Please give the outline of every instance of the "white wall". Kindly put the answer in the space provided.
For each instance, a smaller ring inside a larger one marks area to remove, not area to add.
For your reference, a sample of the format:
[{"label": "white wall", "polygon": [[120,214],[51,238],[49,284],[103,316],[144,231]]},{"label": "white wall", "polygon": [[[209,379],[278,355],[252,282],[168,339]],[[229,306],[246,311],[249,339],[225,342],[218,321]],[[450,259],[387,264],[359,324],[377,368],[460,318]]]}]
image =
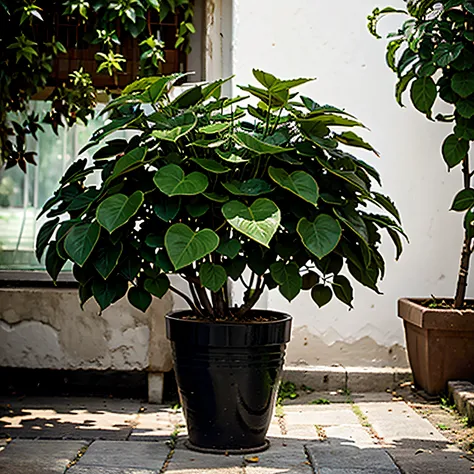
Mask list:
[{"label": "white wall", "polygon": [[[281,78],[317,77],[317,81],[299,89],[317,101],[342,107],[354,114],[372,130],[366,136],[381,154],[380,159],[361,151],[360,156],[374,164],[381,173],[385,192],[393,198],[400,209],[405,229],[411,240],[399,262],[394,262],[394,251],[386,240],[382,250],[387,260],[387,275],[381,286],[384,296],[378,296],[357,284],[355,291],[355,309],[349,313],[341,303],[335,301],[320,311],[305,293],[290,305],[277,293],[271,292],[267,307],[287,311],[295,317],[295,330],[307,336],[304,326],[325,346],[338,341],[353,343],[369,335],[378,345],[389,347],[395,344],[404,344],[402,324],[396,316],[396,299],[402,296],[451,296],[454,292],[462,235],[462,216],[448,211],[453,197],[461,186],[461,177],[458,169],[448,174],[440,153],[441,142],[451,129],[451,125],[430,123],[410,106],[403,109],[396,104],[393,94],[396,77],[384,64],[385,41],[378,41],[366,31],[366,18],[375,6],[384,6],[385,2],[370,0],[258,0],[235,0],[233,8],[233,72],[236,76],[234,84],[246,84],[252,81],[251,71],[253,67],[269,71]],[[298,347],[298,357],[314,363],[318,358],[307,348]],[[395,7],[405,6],[402,0],[388,2]],[[388,32],[393,21],[389,20],[381,29]],[[468,294],[474,294],[474,284]]]}]

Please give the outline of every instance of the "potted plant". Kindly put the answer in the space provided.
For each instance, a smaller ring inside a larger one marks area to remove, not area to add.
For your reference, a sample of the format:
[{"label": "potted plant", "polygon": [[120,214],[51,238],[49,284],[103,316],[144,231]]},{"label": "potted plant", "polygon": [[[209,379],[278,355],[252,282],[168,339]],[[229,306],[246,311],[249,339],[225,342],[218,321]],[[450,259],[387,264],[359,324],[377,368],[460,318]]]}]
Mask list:
[{"label": "potted plant", "polygon": [[473,251],[474,223],[474,190],[471,185],[473,174],[470,164],[469,151],[474,135],[474,2],[464,0],[424,1],[408,1],[406,11],[393,8],[375,9],[369,19],[369,29],[373,35],[380,39],[376,29],[379,19],[389,14],[402,14],[407,16],[398,31],[389,34],[386,59],[389,67],[397,74],[396,99],[402,106],[402,95],[409,87],[411,100],[416,109],[432,120],[433,106],[438,98],[452,106],[452,113],[436,115],[435,120],[454,124],[453,130],[445,139],[441,149],[443,158],[449,170],[456,167],[461,168],[463,188],[455,197],[450,210],[464,213],[464,236],[457,284],[454,298],[429,298],[401,299],[398,304],[399,315],[404,321],[408,353],[416,385],[430,394],[438,394],[444,390],[448,380],[465,379],[474,380],[474,314],[472,310],[472,302],[466,301],[466,292],[471,255]]},{"label": "potted plant", "polygon": [[[92,165],[80,158],[66,171],[59,188],[43,208],[49,218],[37,237],[37,254],[40,259],[47,246],[46,267],[54,281],[67,259],[72,260],[82,305],[93,296],[103,310],[127,294],[130,303],[144,312],[154,296],[161,298],[169,290],[184,298],[191,309],[167,316],[167,331],[173,347],[177,380],[188,426],[190,447],[208,452],[251,452],[265,449],[268,444],[265,440],[290,331],[290,315],[253,309],[266,288],[276,288],[291,302],[303,289],[310,292],[318,307],[326,304],[334,296],[351,307],[354,291],[342,268],[364,285],[378,292],[377,283],[384,273],[384,261],[379,251],[382,230],[386,230],[395,243],[398,257],[402,249],[398,211],[388,197],[371,190],[372,180],[379,181],[379,175],[372,166],[341,148],[340,144],[374,151],[372,147],[352,131],[335,132],[332,128],[362,126],[349,113],[335,107],[320,104],[290,91],[309,79],[281,80],[265,72],[253,70],[259,86],[240,87],[258,100],[257,105],[243,105],[248,97],[221,97],[222,80],[192,87],[174,98],[170,91],[178,76],[144,78],[128,86],[122,95],[105,106],[104,113],[110,113],[110,122],[95,132],[86,148],[103,144],[95,153]],[[228,280],[241,281],[247,290],[242,301],[232,301]],[[169,274],[179,274],[190,286],[187,295],[170,283]],[[130,129],[136,133],[129,141],[110,137],[118,129]],[[382,214],[367,210],[367,203],[382,208]],[[97,175],[98,185],[86,179]]]}]

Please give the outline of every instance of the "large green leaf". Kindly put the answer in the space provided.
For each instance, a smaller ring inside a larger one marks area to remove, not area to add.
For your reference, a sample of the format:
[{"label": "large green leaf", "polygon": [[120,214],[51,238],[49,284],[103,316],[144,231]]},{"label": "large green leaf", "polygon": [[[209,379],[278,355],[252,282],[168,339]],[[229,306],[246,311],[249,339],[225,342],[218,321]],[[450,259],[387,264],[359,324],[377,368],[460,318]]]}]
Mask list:
[{"label": "large green leaf", "polygon": [[128,292],[127,297],[131,305],[143,312],[145,312],[152,303],[152,297],[149,292],[141,288],[135,287],[131,287]]},{"label": "large green leaf", "polygon": [[235,141],[241,146],[258,154],[275,154],[280,153],[287,152],[291,150],[291,148],[285,148],[274,145],[269,144],[263,141],[256,138],[252,135],[245,132],[235,132],[234,137]]},{"label": "large green leaf", "polygon": [[467,119],[471,119],[474,115],[474,98],[472,97],[467,97],[469,98],[459,100],[456,104],[456,111],[463,117]]},{"label": "large green leaf", "polygon": [[300,292],[302,288],[302,278],[300,275],[298,266],[294,261],[287,264],[281,261],[273,263],[270,267],[271,275],[274,281],[278,283],[281,294],[289,301],[293,300]]},{"label": "large green leaf", "polygon": [[102,310],[104,310],[113,303],[125,295],[128,289],[128,283],[122,278],[111,278],[104,280],[98,278],[93,280],[92,291],[94,297]]},{"label": "large green leaf", "polygon": [[311,293],[311,298],[315,301],[319,308],[323,307],[331,301],[333,294],[330,287],[326,286],[323,284],[317,284],[312,288]]},{"label": "large green leaf", "polygon": [[351,230],[365,242],[368,243],[369,237],[367,227],[362,217],[354,210],[350,208],[346,208],[340,211],[334,208],[334,212],[338,219],[345,223]]},{"label": "large green leaf", "polygon": [[100,225],[95,221],[94,223],[84,223],[74,226],[65,238],[64,246],[67,253],[71,259],[81,267],[82,267],[92,252],[99,238],[100,232]]},{"label": "large green leaf", "polygon": [[59,217],[47,222],[43,225],[38,233],[36,241],[36,256],[39,262],[49,241],[54,233],[59,222]]},{"label": "large green leaf", "polygon": [[45,262],[45,266],[48,273],[51,277],[54,282],[56,282],[58,276],[61,270],[66,262],[66,259],[63,259],[58,253],[56,247],[56,241],[51,241],[49,245],[46,253]]},{"label": "large green leaf", "polygon": [[338,275],[334,277],[332,285],[334,293],[339,300],[347,305],[352,308],[353,292],[352,286],[349,281],[346,277],[341,275]]},{"label": "large green leaf", "polygon": [[215,232],[209,229],[203,229],[196,233],[185,224],[179,223],[171,226],[166,233],[165,238],[165,247],[169,257],[176,271],[204,257],[214,251],[219,246],[219,238]]},{"label": "large green leaf", "polygon": [[224,160],[225,161],[232,163],[243,163],[249,161],[248,159],[244,159],[244,158],[236,154],[236,152],[227,152],[219,150],[216,150],[216,152],[220,158]]},{"label": "large green leaf", "polygon": [[305,218],[303,218],[299,221],[297,227],[297,231],[300,236],[303,243],[310,252],[319,258],[322,258],[332,252],[336,247],[341,237],[342,233],[340,225],[335,219],[328,215],[322,214],[317,217],[313,223]]},{"label": "large green leaf", "polygon": [[268,171],[269,176],[279,185],[283,188],[288,190],[309,203],[316,205],[319,197],[319,189],[317,184],[313,177],[304,171],[295,171],[290,174],[283,169],[279,168],[270,167]]},{"label": "large green leaf", "polygon": [[109,277],[114,269],[118,263],[123,250],[123,246],[121,242],[116,243],[118,244],[107,243],[106,246],[99,248],[96,258],[94,260],[93,264],[99,274],[105,279]]},{"label": "large green leaf", "polygon": [[220,123],[216,123],[199,128],[198,132],[205,134],[213,134],[220,133],[226,130],[230,127],[231,123],[222,123],[218,122]]},{"label": "large green leaf", "polygon": [[460,97],[465,98],[469,96],[474,93],[474,72],[459,72],[454,74],[451,80],[451,86],[454,92],[460,96]]},{"label": "large green leaf", "polygon": [[239,241],[236,239],[232,239],[227,241],[222,241],[216,251],[221,254],[231,259],[235,258],[239,253],[241,249],[241,245]]},{"label": "large green leaf", "polygon": [[378,152],[367,142],[366,142],[359,136],[351,131],[347,131],[349,132],[344,132],[340,134],[335,134],[334,136],[336,140],[346,145],[350,146],[357,147],[369,150],[373,152],[378,156]]},{"label": "large green leaf", "polygon": [[142,164],[145,158],[148,148],[144,146],[142,147],[136,148],[131,151],[123,156],[117,161],[115,165],[112,173],[109,179],[115,178],[119,176],[125,172],[133,169]]},{"label": "large green leaf", "polygon": [[186,176],[182,168],[174,164],[169,164],[159,169],[154,176],[153,181],[160,191],[169,196],[184,195],[196,195],[205,191],[209,185],[208,178],[203,173],[197,172],[193,172]]},{"label": "large green leaf", "polygon": [[98,206],[96,214],[99,224],[111,233],[115,230],[128,222],[130,218],[136,214],[144,201],[144,194],[140,191],[136,191],[129,197],[122,194],[117,194],[109,197]]},{"label": "large green leaf", "polygon": [[144,283],[144,289],[156,297],[161,298],[166,294],[170,286],[170,281],[168,277],[164,274],[160,274],[153,278],[147,278]]},{"label": "large green leaf", "polygon": [[474,189],[470,188],[468,189],[464,189],[459,192],[454,199],[451,209],[458,212],[466,211],[474,206]]},{"label": "large green leaf", "polygon": [[209,263],[205,263],[201,265],[199,272],[200,279],[202,286],[214,292],[219,291],[225,284],[227,280],[227,274],[224,268],[220,265]]},{"label": "large green leaf", "polygon": [[412,83],[411,90],[411,98],[414,105],[419,111],[430,116],[431,114],[431,110],[435,101],[437,93],[436,86],[432,78],[430,77],[422,77],[417,79]]},{"label": "large green leaf", "polygon": [[181,198],[167,198],[169,199],[164,199],[160,202],[154,205],[153,209],[156,215],[161,219],[166,222],[170,222],[176,217],[179,211],[181,203]]},{"label": "large green leaf", "polygon": [[192,162],[193,161],[199,165],[199,166],[207,171],[218,174],[226,173],[230,171],[230,168],[227,167],[216,161],[212,159],[200,158],[192,158]]},{"label": "large green leaf", "polygon": [[239,201],[231,201],[223,205],[222,210],[223,215],[232,227],[243,234],[261,244],[267,247],[273,236],[277,230],[281,219],[281,212],[274,202],[265,198],[259,198],[249,207]]},{"label": "large green leaf", "polygon": [[167,127],[161,130],[154,130],[151,135],[160,140],[170,141],[176,143],[178,139],[182,138],[192,130],[196,126],[197,122],[197,118],[193,112],[187,112],[182,115],[168,121]]},{"label": "large green leaf", "polygon": [[272,192],[274,188],[272,188],[270,184],[263,180],[256,178],[246,180],[245,182],[240,182],[235,180],[228,182],[221,182],[222,186],[228,191],[232,194],[237,195],[251,196],[255,196],[265,194]]},{"label": "large green leaf", "polygon": [[442,150],[443,158],[450,169],[461,163],[468,153],[470,144],[467,140],[457,137],[453,134],[450,134],[445,140],[442,146]]}]

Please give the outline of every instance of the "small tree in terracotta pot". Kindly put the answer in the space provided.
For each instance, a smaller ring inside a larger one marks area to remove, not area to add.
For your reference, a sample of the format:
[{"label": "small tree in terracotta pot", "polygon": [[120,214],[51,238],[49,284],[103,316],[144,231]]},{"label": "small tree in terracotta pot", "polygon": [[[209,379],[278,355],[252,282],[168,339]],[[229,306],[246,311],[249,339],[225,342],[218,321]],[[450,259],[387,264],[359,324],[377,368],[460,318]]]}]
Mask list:
[{"label": "small tree in terracotta pot", "polygon": [[[253,309],[265,289],[277,289],[291,302],[301,291],[308,291],[320,308],[334,297],[352,307],[353,289],[344,269],[362,284],[378,292],[377,284],[384,273],[384,260],[379,251],[382,231],[387,231],[397,247],[397,257],[401,250],[399,215],[390,198],[372,190],[372,181],[381,181],[374,167],[343,149],[341,145],[373,150],[361,137],[343,128],[362,126],[353,116],[336,107],[321,105],[292,91],[309,79],[280,80],[270,74],[255,69],[254,75],[259,84],[241,88],[258,99],[257,106],[245,103],[248,97],[221,97],[222,80],[193,87],[174,98],[170,91],[178,76],[145,78],[127,87],[122,95],[107,105],[111,121],[95,133],[87,146],[102,145],[95,153],[92,165],[82,158],[74,163],[61,180],[60,187],[43,208],[49,219],[39,233],[37,243],[38,258],[46,251],[46,267],[54,280],[67,259],[72,260],[82,305],[93,296],[103,310],[126,294],[131,304],[145,312],[154,296],[160,298],[170,289],[188,301],[191,310],[167,316],[167,331],[173,345],[176,375],[188,426],[189,444],[193,449],[216,452],[253,451],[267,448],[265,439],[283,361],[285,344],[289,339],[291,318],[284,314]],[[242,301],[232,301],[227,282],[240,280],[247,289]],[[179,274],[190,287],[186,295],[173,284],[168,274]],[[130,140],[113,138],[113,132],[126,129],[136,132]],[[86,181],[89,175],[98,176],[99,186]],[[380,207],[382,214],[366,209],[369,203]]]},{"label": "small tree in terracotta pot", "polygon": [[[409,0],[406,11],[389,7],[382,9],[376,8],[369,17],[369,30],[375,37],[380,38],[376,28],[379,20],[386,15],[400,14],[405,17],[399,29],[388,35],[386,62],[398,77],[395,94],[397,102],[401,105],[403,93],[409,89],[411,102],[417,110],[426,115],[429,120],[433,120],[433,106],[438,99],[452,106],[452,113],[435,115],[435,120],[453,124],[453,129],[445,139],[441,148],[442,156],[449,170],[457,168],[462,172],[463,188],[454,198],[451,210],[464,213],[464,236],[457,283],[454,298],[441,301],[433,300],[425,302],[420,306],[416,301],[400,300],[400,316],[404,318],[407,331],[407,344],[416,384],[431,393],[437,393],[444,389],[447,381],[453,378],[474,378],[474,324],[468,325],[466,312],[462,317],[460,310],[467,310],[466,293],[471,256],[474,249],[474,189],[471,184],[474,172],[470,164],[469,149],[474,136],[474,2],[465,0]],[[455,324],[458,319],[463,329]],[[432,332],[435,328],[440,330],[436,333]],[[454,344],[456,350],[450,351]]]}]

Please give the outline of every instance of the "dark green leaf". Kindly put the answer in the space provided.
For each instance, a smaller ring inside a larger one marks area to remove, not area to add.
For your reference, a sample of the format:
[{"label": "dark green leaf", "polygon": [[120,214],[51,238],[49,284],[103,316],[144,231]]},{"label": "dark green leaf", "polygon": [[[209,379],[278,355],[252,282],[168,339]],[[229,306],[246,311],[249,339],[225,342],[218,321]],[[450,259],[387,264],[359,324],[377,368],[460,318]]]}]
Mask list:
[{"label": "dark green leaf", "polygon": [[225,269],[220,265],[209,263],[205,263],[200,266],[199,276],[202,286],[214,292],[219,291],[225,284],[227,280],[227,274]]},{"label": "dark green leaf", "polygon": [[333,294],[330,287],[326,286],[322,284],[317,284],[312,288],[311,295],[312,299],[315,301],[319,308],[323,307],[331,301]]},{"label": "dark green leaf", "polygon": [[353,294],[353,290],[351,285],[348,279],[341,275],[339,275],[334,277],[332,285],[334,293],[339,300],[347,305],[352,308]]},{"label": "dark green leaf", "polygon": [[152,303],[152,297],[149,292],[137,287],[131,287],[128,292],[128,301],[136,308],[143,312],[145,312]]},{"label": "dark green leaf", "polygon": [[469,149],[469,142],[466,140],[458,138],[455,135],[451,134],[445,140],[442,147],[443,158],[450,169],[461,163],[463,159],[467,156]]},{"label": "dark green leaf", "polygon": [[464,189],[458,193],[454,199],[451,209],[458,212],[466,211],[474,206],[474,189]]}]

